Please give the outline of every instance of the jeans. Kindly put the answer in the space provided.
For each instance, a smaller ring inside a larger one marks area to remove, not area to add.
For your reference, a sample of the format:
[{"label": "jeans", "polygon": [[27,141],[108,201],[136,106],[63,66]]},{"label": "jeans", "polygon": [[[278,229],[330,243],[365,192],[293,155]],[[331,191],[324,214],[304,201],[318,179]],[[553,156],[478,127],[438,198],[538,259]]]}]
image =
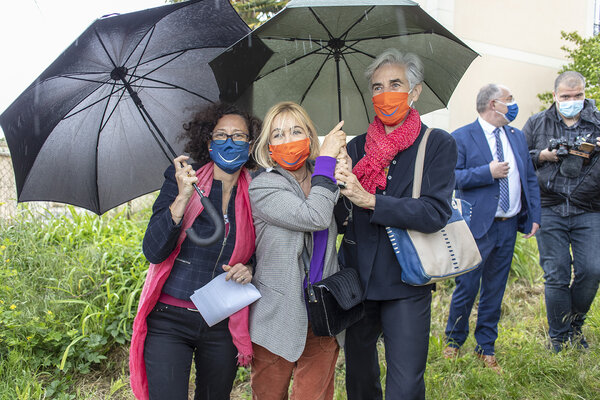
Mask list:
[{"label": "jeans", "polygon": [[196,368],[196,380],[195,399],[225,400],[230,398],[230,394],[237,370],[236,361],[237,352],[228,329],[228,319],[209,328],[200,313],[179,307],[158,303],[147,318],[148,332],[145,343],[144,356],[147,374],[150,399],[188,400],[188,388],[192,359],[193,357]]},{"label": "jeans", "polygon": [[425,400],[425,387],[424,376],[428,352],[431,310],[431,291],[425,293],[427,294],[399,299],[378,301],[372,300],[365,301],[365,317],[346,330],[345,352],[346,362],[346,387],[348,400],[382,400],[382,392],[377,347],[378,338],[383,334],[387,366],[385,400]]},{"label": "jeans", "polygon": [[[542,211],[541,228],[536,235],[540,256],[540,264],[544,271],[545,287],[545,298],[550,338],[555,349],[560,349],[561,345],[569,340],[570,336],[581,334],[581,328],[598,289],[600,280],[600,213],[587,212],[576,216],[561,217],[548,207],[543,207]],[[571,284],[571,274],[572,268],[574,276]]]}]

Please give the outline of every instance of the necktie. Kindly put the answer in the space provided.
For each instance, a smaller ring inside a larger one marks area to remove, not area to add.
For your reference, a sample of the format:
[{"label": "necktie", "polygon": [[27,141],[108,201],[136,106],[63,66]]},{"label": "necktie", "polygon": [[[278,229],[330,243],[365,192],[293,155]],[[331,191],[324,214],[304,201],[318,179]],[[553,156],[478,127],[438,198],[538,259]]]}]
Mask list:
[{"label": "necktie", "polygon": [[[510,205],[509,200],[509,193],[508,178],[499,178],[499,190],[500,188],[499,203],[500,207],[504,212],[508,211]],[[499,162],[504,162],[504,157],[502,144],[500,138],[500,129],[496,128],[493,132],[495,137],[496,143],[497,157]]]}]

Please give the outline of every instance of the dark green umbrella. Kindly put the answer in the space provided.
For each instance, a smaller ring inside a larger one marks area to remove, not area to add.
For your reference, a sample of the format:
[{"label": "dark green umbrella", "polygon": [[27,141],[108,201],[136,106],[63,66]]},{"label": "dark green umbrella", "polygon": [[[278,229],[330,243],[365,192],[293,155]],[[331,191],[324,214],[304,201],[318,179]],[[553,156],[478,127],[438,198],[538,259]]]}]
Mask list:
[{"label": "dark green umbrella", "polygon": [[366,67],[384,50],[392,47],[419,55],[425,65],[425,79],[423,91],[415,107],[422,114],[446,107],[457,84],[477,54],[412,1],[402,0],[292,0],[282,11],[210,62],[220,87],[222,99],[237,102],[263,117],[270,106],[280,101],[289,100],[302,104],[316,123],[321,133],[325,133],[341,119],[345,120],[344,130],[350,134],[359,134],[365,131],[374,114],[371,100],[372,96],[364,74]]}]

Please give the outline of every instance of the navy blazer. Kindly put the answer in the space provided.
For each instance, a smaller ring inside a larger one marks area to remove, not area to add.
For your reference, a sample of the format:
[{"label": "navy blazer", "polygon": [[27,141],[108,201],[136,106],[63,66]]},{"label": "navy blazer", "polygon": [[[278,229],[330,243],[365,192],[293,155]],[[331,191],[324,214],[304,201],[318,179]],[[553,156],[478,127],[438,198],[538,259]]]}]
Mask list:
[{"label": "navy blazer", "polygon": [[[235,245],[236,232],[235,201],[238,186],[234,186],[228,206],[228,214],[230,225],[229,234],[227,240],[221,239],[209,246],[201,247],[196,245],[187,238],[182,242],[180,251],[174,262],[173,268],[161,291],[177,298],[188,300],[195,290],[206,284],[215,276],[223,272],[221,266],[229,261]],[[153,213],[149,221],[142,245],[144,255],[152,263],[157,264],[166,260],[171,254],[175,248],[181,232],[182,220],[176,225],[172,219],[169,207],[173,202],[179,192],[175,174],[175,167],[171,164],[166,170],[164,174],[165,179],[160,192],[153,206]],[[215,228],[213,223],[208,214],[203,212],[193,222],[192,227],[200,237],[207,237],[213,233]],[[222,182],[214,179],[208,199],[219,213],[222,209]],[[192,167],[197,171],[202,165],[194,163]]]},{"label": "navy blazer", "polygon": [[[466,200],[472,205],[472,214],[470,227],[474,237],[478,239],[485,235],[493,223],[498,206],[499,190],[499,180],[492,177],[489,165],[493,158],[488,142],[480,123],[476,121],[458,129],[452,133],[458,147],[458,158],[456,166],[456,197]],[[504,127],[508,141],[515,156],[521,184],[521,209],[518,215],[518,231],[525,233],[531,232],[533,222],[540,223],[541,215],[539,188],[533,164],[530,158],[525,136],[521,131],[513,127],[506,125]]]},{"label": "navy blazer", "polygon": [[[335,211],[339,231],[345,233],[339,252],[340,265],[358,270],[363,284],[366,289],[365,298],[372,300],[388,300],[423,294],[432,289],[432,285],[422,286],[410,286],[401,281],[401,267],[397,260],[385,230],[385,226],[390,226],[430,233],[437,231],[445,226],[451,214],[451,201],[454,184],[454,170],[457,155],[455,142],[451,135],[442,130],[436,129],[431,132],[426,149],[421,194],[419,199],[412,199],[412,189],[415,160],[418,146],[427,128],[423,123],[421,132],[412,146],[398,153],[391,162],[388,173],[388,181],[385,190],[377,190],[375,210],[370,210],[351,205],[348,199],[343,198],[338,201]],[[363,157],[366,134],[362,134],[349,142],[347,149],[354,165]],[[344,226],[350,207],[352,211],[348,225]]]}]

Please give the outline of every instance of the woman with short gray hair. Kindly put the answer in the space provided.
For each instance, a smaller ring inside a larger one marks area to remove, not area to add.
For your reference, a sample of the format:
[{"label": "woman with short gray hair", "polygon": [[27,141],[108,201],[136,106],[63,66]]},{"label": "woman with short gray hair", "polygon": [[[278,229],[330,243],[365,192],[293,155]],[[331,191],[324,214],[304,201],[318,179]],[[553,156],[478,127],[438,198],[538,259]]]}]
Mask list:
[{"label": "woman with short gray hair", "polygon": [[445,226],[451,214],[450,203],[454,186],[454,169],[457,157],[456,142],[447,132],[437,129],[430,132],[426,148],[420,197],[412,198],[413,175],[417,148],[428,130],[413,107],[422,91],[423,71],[422,63],[416,55],[389,49],[376,58],[366,73],[373,96],[372,100],[376,115],[366,134],[355,137],[346,147],[350,158],[344,161],[352,170],[339,168],[336,179],[345,183],[346,188],[341,190],[345,198],[337,205],[335,211],[338,227],[344,236],[339,252],[340,266],[357,269],[365,289],[365,318],[346,329],[345,349],[346,365],[346,387],[349,400],[382,399],[380,372],[376,345],[379,337],[384,336],[387,370],[385,396],[386,400],[401,399],[425,399],[424,377],[428,352],[432,285],[410,286],[402,281],[402,266],[398,262],[386,232],[387,226],[429,233],[439,230]]}]

